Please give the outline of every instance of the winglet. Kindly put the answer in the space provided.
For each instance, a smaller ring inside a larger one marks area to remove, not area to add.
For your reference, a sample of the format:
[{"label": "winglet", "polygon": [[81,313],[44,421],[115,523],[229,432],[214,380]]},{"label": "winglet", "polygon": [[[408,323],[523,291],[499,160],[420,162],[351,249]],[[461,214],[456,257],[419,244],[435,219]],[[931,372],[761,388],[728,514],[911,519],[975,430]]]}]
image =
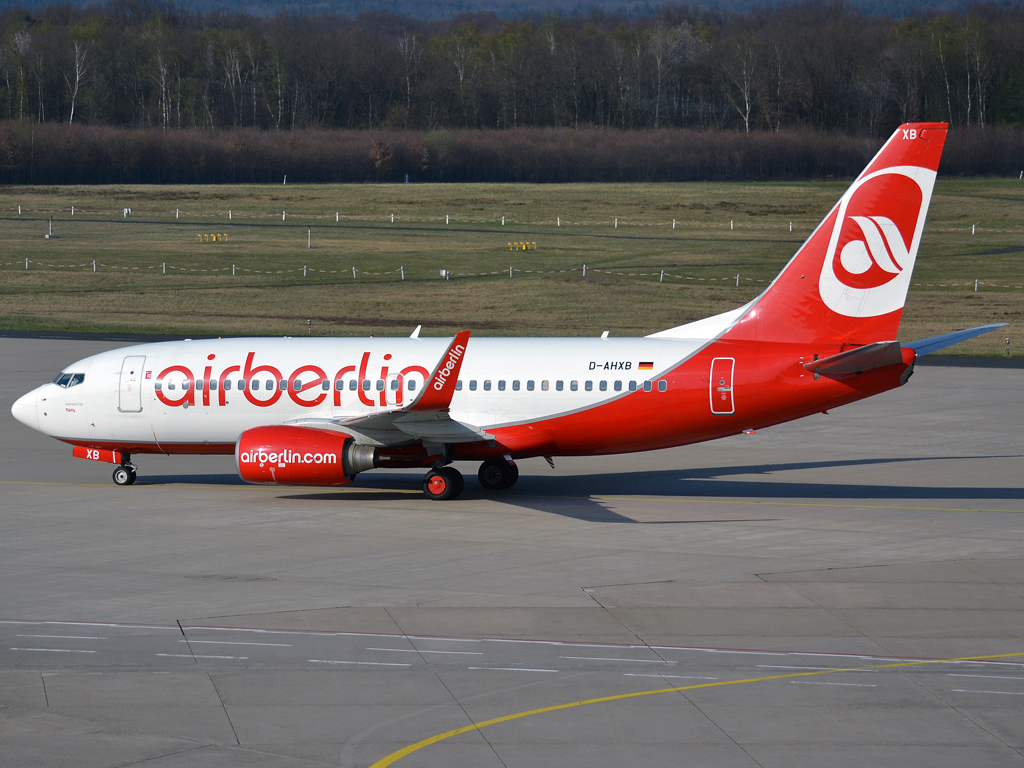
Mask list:
[{"label": "winglet", "polygon": [[444,412],[448,411],[454,393],[471,332],[467,330],[458,333],[425,384],[420,396],[405,411],[410,412],[435,411]]}]

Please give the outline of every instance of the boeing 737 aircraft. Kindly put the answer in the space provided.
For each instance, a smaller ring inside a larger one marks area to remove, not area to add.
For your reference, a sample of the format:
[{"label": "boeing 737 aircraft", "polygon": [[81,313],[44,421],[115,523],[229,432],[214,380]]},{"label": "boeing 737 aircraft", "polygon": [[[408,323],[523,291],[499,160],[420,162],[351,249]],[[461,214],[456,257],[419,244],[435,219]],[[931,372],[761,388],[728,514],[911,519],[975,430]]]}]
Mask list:
[{"label": "boeing 737 aircraft", "polygon": [[70,365],[53,380],[18,399],[11,412],[23,424],[72,445],[74,457],[115,464],[113,482],[125,486],[135,482],[137,454],[234,454],[240,475],[247,482],[336,487],[351,483],[358,473],[379,467],[424,467],[423,492],[432,499],[456,499],[464,482],[452,461],[480,461],[479,481],[486,490],[509,488],[518,478],[516,459],[645,451],[695,443],[759,429],[835,408],[904,385],[912,374],[915,358],[1001,326],[990,325],[904,344],[895,341],[948,127],[939,123],[915,123],[899,127],[768,288],[752,302],[730,312],[640,338],[471,338],[468,329],[449,339],[407,338],[255,338],[190,340],[139,345],[95,355]]}]

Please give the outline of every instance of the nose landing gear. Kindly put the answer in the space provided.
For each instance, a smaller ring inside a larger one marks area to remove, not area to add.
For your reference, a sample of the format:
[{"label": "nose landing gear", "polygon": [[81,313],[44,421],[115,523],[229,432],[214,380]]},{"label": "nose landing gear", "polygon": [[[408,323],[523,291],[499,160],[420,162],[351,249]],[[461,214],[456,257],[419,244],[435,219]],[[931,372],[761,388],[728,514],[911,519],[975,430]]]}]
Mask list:
[{"label": "nose landing gear", "polygon": [[115,484],[121,486],[133,485],[137,478],[137,471],[135,466],[130,463],[130,458],[126,453],[122,459],[122,463],[113,471],[112,478]]},{"label": "nose landing gear", "polygon": [[422,484],[424,495],[433,500],[449,500],[457,498],[462,492],[464,487],[464,480],[462,474],[452,467],[444,467],[432,470],[425,475]]}]

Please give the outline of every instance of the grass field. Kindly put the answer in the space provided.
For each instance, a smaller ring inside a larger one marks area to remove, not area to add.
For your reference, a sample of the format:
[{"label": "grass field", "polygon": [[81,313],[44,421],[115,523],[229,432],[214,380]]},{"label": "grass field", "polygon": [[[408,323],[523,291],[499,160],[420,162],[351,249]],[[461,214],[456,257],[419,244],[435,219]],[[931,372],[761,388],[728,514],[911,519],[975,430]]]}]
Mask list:
[{"label": "grass field", "polygon": [[[847,186],[845,182],[755,184],[438,185],[86,187],[11,187],[0,189],[0,328],[212,335],[306,335],[308,319],[316,335],[406,334],[422,323],[424,335],[444,335],[465,327],[486,335],[642,335],[738,306],[755,296],[774,277]],[[906,340],[989,322],[1010,322],[1004,333],[989,334],[950,351],[971,354],[1004,354],[1007,336],[1014,354],[1024,354],[1024,183],[1013,180],[939,180],[899,335]],[[536,250],[510,252],[509,242],[536,242]],[[56,239],[43,239],[51,212]],[[227,241],[203,242],[202,235],[227,235]],[[442,268],[455,274],[449,281],[439,277]]]}]

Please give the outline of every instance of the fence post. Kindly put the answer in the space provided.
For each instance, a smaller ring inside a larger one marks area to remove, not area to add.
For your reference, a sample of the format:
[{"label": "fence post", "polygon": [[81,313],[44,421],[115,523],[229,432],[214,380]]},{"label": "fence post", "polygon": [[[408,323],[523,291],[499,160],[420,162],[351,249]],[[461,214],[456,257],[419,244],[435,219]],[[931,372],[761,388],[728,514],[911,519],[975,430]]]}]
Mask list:
[{"label": "fence post", "polygon": [[25,270],[28,270],[29,268],[29,260],[26,256],[25,263]]},{"label": "fence post", "polygon": [[352,269],[353,279],[357,278],[356,277],[356,269],[353,265]]},{"label": "fence post", "polygon": [[663,282],[664,278],[664,270],[661,270],[659,282]]},{"label": "fence post", "polygon": [[618,218],[616,217],[614,221],[614,228],[617,228],[618,226]]},{"label": "fence post", "polygon": [[231,220],[233,216],[233,211],[231,210],[229,210],[229,220]]},{"label": "fence post", "polygon": [[19,205],[18,208],[18,214],[21,215],[22,211],[21,205]]},{"label": "fence post", "polygon": [[672,229],[674,230],[676,227],[676,221],[674,218],[672,221]]},{"label": "fence post", "polygon": [[404,271],[404,266],[400,266],[400,267],[401,280],[404,281],[405,280]]},{"label": "fence post", "polygon": [[94,273],[97,271],[96,262],[94,259],[92,263]]},{"label": "fence post", "polygon": [[734,228],[734,221],[732,220],[730,220],[730,230],[733,230]]},{"label": "fence post", "polygon": [[737,274],[736,279],[736,287],[739,287],[740,283],[740,276],[741,275]]},{"label": "fence post", "polygon": [[307,248],[311,250],[311,226],[308,230],[307,237]]},{"label": "fence post", "polygon": [[304,265],[303,270],[303,276],[306,277],[307,277],[307,265]]},{"label": "fence post", "polygon": [[74,206],[72,206],[71,209],[71,215],[73,218],[74,214]]},{"label": "fence post", "polygon": [[790,221],[789,226],[789,231],[792,232],[793,230],[793,225],[792,221]]},{"label": "fence post", "polygon": [[336,223],[340,222],[340,212],[336,212]]},{"label": "fence post", "polygon": [[583,266],[583,276],[585,279],[587,271],[587,266],[585,263]]},{"label": "fence post", "polygon": [[166,262],[163,262],[162,265],[162,274],[166,275]]},{"label": "fence post", "polygon": [[450,218],[450,216],[448,215],[446,215],[446,225],[449,224]]},{"label": "fence post", "polygon": [[513,268],[514,267],[510,266],[509,270],[509,274],[510,280],[513,276]]},{"label": "fence post", "polygon": [[557,226],[560,227],[560,217],[558,217],[557,220]]},{"label": "fence post", "polygon": [[979,281],[977,278],[975,281],[975,292],[978,292],[979,282]]},{"label": "fence post", "polygon": [[180,210],[178,209],[176,209],[176,218],[177,220],[180,216]]},{"label": "fence post", "polygon": [[232,276],[235,276],[236,274],[236,266],[234,263],[232,266]]},{"label": "fence post", "polygon": [[972,225],[972,236],[975,235],[975,226],[977,225]]},{"label": "fence post", "polygon": [[501,221],[502,219],[502,226],[505,226],[505,217],[503,214]]}]

